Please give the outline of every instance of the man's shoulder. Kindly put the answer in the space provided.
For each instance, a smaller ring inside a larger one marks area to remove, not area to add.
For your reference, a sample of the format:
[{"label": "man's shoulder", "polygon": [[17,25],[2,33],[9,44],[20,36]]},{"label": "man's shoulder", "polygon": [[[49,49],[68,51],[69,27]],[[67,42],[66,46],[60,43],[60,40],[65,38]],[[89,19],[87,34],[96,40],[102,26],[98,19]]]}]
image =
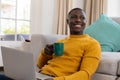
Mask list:
[{"label": "man's shoulder", "polygon": [[96,43],[99,44],[99,41],[98,41],[94,38],[89,35],[88,34],[89,38],[89,42],[90,40],[92,43]]}]

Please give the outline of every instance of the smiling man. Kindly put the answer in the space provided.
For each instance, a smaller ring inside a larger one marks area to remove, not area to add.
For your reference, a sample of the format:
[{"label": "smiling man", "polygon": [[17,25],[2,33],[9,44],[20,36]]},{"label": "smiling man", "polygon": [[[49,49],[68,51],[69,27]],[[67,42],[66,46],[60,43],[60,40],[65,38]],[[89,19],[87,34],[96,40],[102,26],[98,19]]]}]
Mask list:
[{"label": "smiling man", "polygon": [[[45,47],[40,54],[38,58],[37,66],[40,68],[40,73],[45,75],[49,75],[49,77],[45,77],[47,78],[44,80],[90,80],[91,77],[93,73],[95,73],[96,70],[98,66],[100,60],[100,56],[101,50],[99,43],[94,39],[89,36],[90,35],[84,34],[83,35],[83,31],[85,27],[86,23],[86,15],[84,11],[82,9],[78,8],[73,8],[69,13],[67,18],[67,22],[69,26],[70,30],[70,35],[64,39],[62,40],[57,41],[60,42],[64,43],[64,51],[62,56],[55,56],[54,53],[53,48],[53,44],[49,44],[45,46]],[[53,77],[50,77],[51,76]]]},{"label": "smiling man", "polygon": [[[54,53],[53,48],[53,44],[49,44],[45,46],[45,47],[42,51],[38,57],[38,60],[37,65],[40,70],[39,72],[40,72],[39,76],[41,76],[41,79],[38,80],[90,80],[93,73],[95,73],[96,70],[98,66],[100,60],[100,56],[101,50],[99,43],[94,39],[89,36],[90,35],[84,34],[83,35],[83,31],[85,27],[86,23],[86,15],[84,11],[82,9],[78,8],[75,8],[71,10],[68,15],[67,22],[69,26],[70,30],[70,35],[64,39],[62,40],[57,41],[60,42],[64,43],[64,51],[62,56],[56,56]],[[0,74],[0,80],[13,80],[4,75]]]},{"label": "smiling man", "polygon": [[85,27],[87,21],[86,18],[86,14],[85,13],[82,9],[76,8],[72,10],[71,10],[68,15],[67,23],[69,24],[70,30],[70,34],[73,35],[79,35],[83,34],[83,31]]}]

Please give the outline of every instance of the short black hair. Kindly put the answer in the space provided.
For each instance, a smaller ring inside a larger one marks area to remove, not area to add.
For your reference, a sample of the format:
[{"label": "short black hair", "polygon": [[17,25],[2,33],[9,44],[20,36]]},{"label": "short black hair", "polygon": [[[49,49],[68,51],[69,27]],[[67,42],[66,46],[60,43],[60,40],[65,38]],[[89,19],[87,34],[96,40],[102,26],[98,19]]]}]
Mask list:
[{"label": "short black hair", "polygon": [[75,10],[77,10],[85,12],[83,9],[79,8],[74,8],[71,10],[70,11],[68,14],[67,19],[71,13]]}]

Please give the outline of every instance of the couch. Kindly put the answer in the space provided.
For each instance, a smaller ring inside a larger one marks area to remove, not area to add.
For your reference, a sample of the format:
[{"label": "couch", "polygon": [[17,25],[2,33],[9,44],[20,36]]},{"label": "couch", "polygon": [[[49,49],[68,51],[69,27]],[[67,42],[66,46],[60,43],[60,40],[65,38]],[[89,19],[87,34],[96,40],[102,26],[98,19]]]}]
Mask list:
[{"label": "couch", "polygon": [[[101,58],[100,63],[98,69],[97,69],[95,74],[93,75],[91,80],[120,80],[119,75],[120,77],[120,52],[102,52],[101,54]],[[34,55],[34,59],[36,63],[37,59],[37,57],[41,50],[42,49],[44,48],[46,44],[50,44],[55,42],[55,41],[59,39],[63,39],[66,35],[51,35],[37,34],[33,34],[31,38],[31,50]],[[37,67],[36,68],[38,71]]]}]

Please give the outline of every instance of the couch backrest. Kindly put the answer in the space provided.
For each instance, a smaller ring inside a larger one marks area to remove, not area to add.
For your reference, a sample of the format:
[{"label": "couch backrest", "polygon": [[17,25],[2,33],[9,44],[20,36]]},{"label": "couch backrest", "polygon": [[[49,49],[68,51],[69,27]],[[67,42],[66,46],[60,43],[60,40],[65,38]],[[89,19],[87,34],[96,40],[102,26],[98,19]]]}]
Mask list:
[{"label": "couch backrest", "polygon": [[112,17],[111,19],[115,21],[120,24],[120,17]]}]

